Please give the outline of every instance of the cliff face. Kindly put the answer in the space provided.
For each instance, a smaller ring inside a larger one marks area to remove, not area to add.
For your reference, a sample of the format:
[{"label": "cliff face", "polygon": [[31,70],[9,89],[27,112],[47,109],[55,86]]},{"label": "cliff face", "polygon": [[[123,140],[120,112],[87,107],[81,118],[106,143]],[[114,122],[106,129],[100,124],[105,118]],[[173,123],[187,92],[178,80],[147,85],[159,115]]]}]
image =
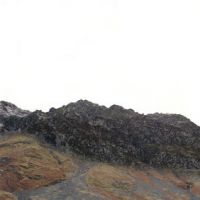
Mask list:
[{"label": "cliff face", "polygon": [[87,101],[79,101],[57,109],[52,108],[49,112],[45,113],[38,111],[31,113],[27,113],[23,116],[17,114],[0,118],[4,127],[4,131],[14,131],[19,130],[28,132],[36,135],[48,142],[64,150],[69,150],[96,160],[124,164],[139,164],[144,163],[156,167],[183,168],[193,168],[200,169],[200,128],[188,119],[180,115],[160,114],[142,115],[130,109],[128,110],[116,105],[107,108]]}]

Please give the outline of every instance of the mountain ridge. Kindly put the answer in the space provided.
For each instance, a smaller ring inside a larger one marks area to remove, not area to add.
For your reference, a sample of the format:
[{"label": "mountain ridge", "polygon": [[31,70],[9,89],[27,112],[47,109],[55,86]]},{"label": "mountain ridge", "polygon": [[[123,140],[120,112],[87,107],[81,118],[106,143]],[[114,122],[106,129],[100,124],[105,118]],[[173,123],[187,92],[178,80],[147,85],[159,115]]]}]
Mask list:
[{"label": "mountain ridge", "polygon": [[[200,150],[200,127],[195,124],[185,117],[181,115],[173,114],[162,114],[158,113],[145,115],[138,113],[131,109],[126,109],[117,105],[113,105],[109,107],[101,106],[85,100],[81,100],[58,108],[52,108],[47,112],[38,111],[32,112],[27,112],[23,115],[21,115],[22,110],[18,108],[20,114],[16,113],[11,115],[1,115],[0,122],[3,126],[2,132],[11,131],[24,131],[35,135],[49,143],[63,150],[69,150],[81,155],[97,160],[109,162],[113,163],[128,164],[144,163],[151,166],[158,167],[181,168],[190,168],[200,169],[200,158],[198,153]],[[16,111],[16,106],[12,108]]]}]

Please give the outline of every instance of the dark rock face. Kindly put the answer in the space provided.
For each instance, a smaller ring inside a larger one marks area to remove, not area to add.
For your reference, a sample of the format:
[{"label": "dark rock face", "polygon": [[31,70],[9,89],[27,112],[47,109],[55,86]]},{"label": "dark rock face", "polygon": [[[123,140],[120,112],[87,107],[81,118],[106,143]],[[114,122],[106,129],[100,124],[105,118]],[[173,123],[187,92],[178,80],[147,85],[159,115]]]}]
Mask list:
[{"label": "dark rock face", "polygon": [[193,168],[200,169],[200,128],[188,119],[180,115],[158,114],[144,115],[137,113],[131,109],[127,110],[119,106],[114,105],[109,108],[81,100],[79,101],[57,109],[52,108],[49,112],[45,113],[37,111],[21,117],[14,115],[4,118],[4,126],[7,131],[16,130],[22,130],[36,135],[48,142],[62,149],[69,150],[88,157],[102,161],[115,162],[123,164],[140,163],[142,162],[152,166],[159,167],[184,168]]}]

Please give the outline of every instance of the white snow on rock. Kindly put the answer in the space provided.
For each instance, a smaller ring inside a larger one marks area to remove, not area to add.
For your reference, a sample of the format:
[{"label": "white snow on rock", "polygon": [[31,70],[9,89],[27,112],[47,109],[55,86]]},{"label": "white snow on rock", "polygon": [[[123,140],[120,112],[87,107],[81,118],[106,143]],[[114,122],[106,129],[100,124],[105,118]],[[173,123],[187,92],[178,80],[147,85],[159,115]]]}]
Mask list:
[{"label": "white snow on rock", "polygon": [[0,101],[0,116],[3,117],[7,117],[14,116],[23,117],[29,114],[31,112],[24,110],[23,110],[19,108],[13,104],[5,101]]}]

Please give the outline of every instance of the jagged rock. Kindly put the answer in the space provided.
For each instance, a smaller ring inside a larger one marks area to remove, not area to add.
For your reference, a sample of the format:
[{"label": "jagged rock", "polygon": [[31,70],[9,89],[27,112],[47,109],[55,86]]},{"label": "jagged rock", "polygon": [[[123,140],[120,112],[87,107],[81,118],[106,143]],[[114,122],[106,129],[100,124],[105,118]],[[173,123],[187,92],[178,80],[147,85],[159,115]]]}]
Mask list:
[{"label": "jagged rock", "polygon": [[160,167],[183,168],[195,168],[200,169],[200,127],[193,123],[188,119],[180,115],[160,114],[143,115],[138,113],[133,110],[129,109],[128,110],[116,105],[110,107],[100,106],[84,100],[79,101],[57,109],[53,108],[48,112],[37,111],[24,116],[13,115],[9,117],[4,118],[4,126],[7,131],[22,130],[36,135],[48,142],[64,150],[69,150],[88,157],[102,161],[115,162],[123,164],[129,164],[142,162],[152,166]]},{"label": "jagged rock", "polygon": [[4,101],[0,101],[0,132],[6,130],[6,126],[5,128],[4,125],[5,120],[9,119],[11,116],[11,118],[14,117],[13,120],[16,116],[16,118],[19,118],[27,116],[27,115],[31,113],[30,112],[26,110],[23,110],[19,108],[15,105],[11,103]]},{"label": "jagged rock", "polygon": [[0,116],[3,117],[7,117],[14,116],[23,117],[29,114],[31,112],[24,110],[23,110],[19,108],[13,104],[5,101],[0,101]]}]

